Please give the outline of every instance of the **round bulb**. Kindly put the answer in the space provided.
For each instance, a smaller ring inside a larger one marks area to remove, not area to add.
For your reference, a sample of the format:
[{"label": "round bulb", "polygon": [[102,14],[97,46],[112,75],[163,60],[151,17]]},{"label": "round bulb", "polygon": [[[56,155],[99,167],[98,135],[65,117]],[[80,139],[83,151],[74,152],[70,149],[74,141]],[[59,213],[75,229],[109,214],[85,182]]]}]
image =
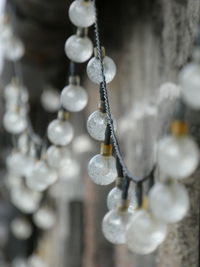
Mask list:
[{"label": "round bulb", "polygon": [[80,177],[80,166],[78,162],[75,159],[69,158],[67,160],[63,161],[62,162],[60,166],[59,175],[60,179],[63,180],[68,180],[78,178],[79,175]]},{"label": "round bulb", "polygon": [[71,112],[78,112],[82,110],[86,107],[88,100],[88,96],[84,88],[78,85],[72,85],[70,84],[64,88],[61,94],[61,103],[63,107],[67,110]]},{"label": "round bulb", "polygon": [[125,237],[126,228],[128,223],[129,222],[132,215],[132,213],[128,211],[120,212],[117,210],[111,210],[104,216],[102,224],[102,230],[104,235],[107,240],[114,244],[124,244],[126,240]]},{"label": "round bulb", "polygon": [[58,91],[52,88],[48,88],[44,90],[41,96],[41,102],[44,109],[49,112],[57,112],[59,110],[60,106],[60,96]]},{"label": "round bulb", "polygon": [[165,174],[176,179],[181,179],[185,178],[189,176],[194,172],[198,165],[199,161],[199,150],[195,142],[188,136],[182,137],[169,136],[162,139],[158,144],[158,165],[161,171]]},{"label": "round bulb", "polygon": [[11,36],[4,44],[3,46],[3,50],[5,57],[9,60],[16,61],[20,59],[24,55],[25,51],[24,45],[20,39],[15,36]]},{"label": "round bulb", "polygon": [[193,63],[189,63],[191,64],[188,64],[180,71],[179,78],[180,83],[182,87],[182,94],[183,98],[187,104],[193,108],[198,109],[200,108],[200,68],[199,64]]},{"label": "round bulb", "polygon": [[19,257],[15,258],[12,262],[12,263],[11,267],[28,267],[27,264],[26,259],[24,258],[17,258]]},{"label": "round bulb", "polygon": [[49,147],[47,151],[47,162],[50,167],[57,169],[61,167],[62,163],[62,162],[66,162],[66,161],[70,160],[71,154],[68,148],[64,147],[57,147],[52,145],[52,146]]},{"label": "round bulb", "polygon": [[31,236],[32,232],[32,228],[30,224],[26,219],[22,218],[15,218],[11,223],[11,230],[14,236],[18,239],[23,240],[27,239]]},{"label": "round bulb", "polygon": [[[103,81],[102,76],[101,65],[99,60],[95,57],[93,57],[88,63],[87,68],[87,72],[89,79],[93,82],[97,84],[99,84]],[[116,66],[113,60],[109,57],[105,56],[103,60],[104,69],[104,73],[106,81],[106,83],[110,83],[114,78],[116,74]]]},{"label": "round bulb", "polygon": [[48,266],[42,259],[42,258],[35,254],[31,255],[28,259],[28,267],[48,267]]},{"label": "round bulb", "polygon": [[27,122],[26,118],[19,113],[17,112],[6,112],[3,118],[3,124],[6,131],[12,134],[19,134],[23,132],[27,127]]},{"label": "round bulb", "polygon": [[35,222],[36,226],[44,230],[46,230],[50,229],[54,226],[56,219],[54,212],[49,208],[47,207],[41,207],[33,216],[34,224]]},{"label": "round bulb", "polygon": [[155,217],[156,217],[160,220],[167,223],[175,223],[183,219],[187,212],[189,208],[189,197],[187,191],[183,185],[177,183],[173,183],[165,184],[159,182],[154,185],[150,191],[149,200],[150,198],[150,208]]},{"label": "round bulb", "polygon": [[88,37],[80,37],[76,35],[72,35],[72,36],[68,38],[65,44],[65,52],[67,57],[72,61],[78,63],[82,63],[88,60],[89,60],[93,53],[93,45],[91,41]]},{"label": "round bulb", "polygon": [[4,90],[4,97],[6,101],[10,103],[10,101],[13,105],[17,106],[19,98],[22,103],[27,103],[29,97],[28,94],[27,89],[23,86],[15,82],[12,82],[6,86]]},{"label": "round bulb", "polygon": [[104,156],[100,154],[98,154],[91,159],[88,166],[88,173],[93,182],[100,185],[106,185],[110,184],[115,181],[116,177],[117,177],[116,164],[115,158],[112,156]]},{"label": "round bulb", "polygon": [[73,128],[70,122],[66,121],[62,121],[57,119],[51,122],[48,127],[47,132],[49,140],[55,145],[62,146],[64,146],[68,144],[72,141],[74,133]]},{"label": "round bulb", "polygon": [[[108,122],[107,115],[99,110],[98,110],[94,112],[89,116],[87,123],[87,129],[90,136],[96,140],[100,141],[104,141],[105,137],[105,133]],[[113,118],[114,129],[116,130],[116,120]]]},{"label": "round bulb", "polygon": [[95,20],[95,10],[94,6],[93,1],[89,1],[79,0],[78,1],[74,1],[70,6],[69,11],[69,17],[71,21],[75,26],[83,28],[86,28],[94,24]]}]

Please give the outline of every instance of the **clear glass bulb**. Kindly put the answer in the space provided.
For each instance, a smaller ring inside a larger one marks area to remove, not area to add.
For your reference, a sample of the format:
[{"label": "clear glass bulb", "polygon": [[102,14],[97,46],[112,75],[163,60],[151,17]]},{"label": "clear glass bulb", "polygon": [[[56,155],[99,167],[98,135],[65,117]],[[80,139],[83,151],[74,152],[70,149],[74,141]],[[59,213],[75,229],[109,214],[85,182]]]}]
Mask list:
[{"label": "clear glass bulb", "polygon": [[161,171],[165,174],[176,179],[181,179],[185,178],[189,176],[194,172],[198,165],[199,161],[199,150],[196,144],[193,139],[187,136],[181,137],[168,136],[160,140],[158,144],[158,165]]},{"label": "clear glass bulb", "polygon": [[75,26],[83,28],[86,28],[94,24],[95,20],[95,11],[93,2],[91,1],[78,0],[71,3],[69,10],[69,17],[71,21]]},{"label": "clear glass bulb", "polygon": [[64,163],[69,160],[70,162],[71,155],[70,150],[68,148],[64,147],[57,147],[52,145],[52,146],[49,147],[47,151],[47,162],[50,167],[57,169],[61,167],[63,161]]},{"label": "clear glass bulb", "polygon": [[58,91],[52,88],[46,88],[43,92],[41,96],[41,102],[44,109],[49,112],[57,112],[59,110],[60,106],[60,95]]},{"label": "clear glass bulb", "polygon": [[33,215],[33,219],[37,227],[42,228],[40,229],[46,230],[51,229],[54,225],[56,221],[55,213],[49,208],[47,207],[42,207]]},{"label": "clear glass bulb", "polygon": [[47,166],[47,165],[44,161],[40,161],[36,163],[30,175],[26,177],[26,181],[29,188],[36,191],[42,191],[46,190],[49,186],[55,183],[58,177],[56,171],[55,171]]},{"label": "clear glass bulb", "polygon": [[[90,136],[96,140],[100,141],[104,141],[105,137],[105,133],[108,122],[107,115],[99,110],[98,110],[94,112],[89,116],[87,123],[87,129]],[[114,129],[116,130],[116,120],[113,118]]]},{"label": "clear glass bulb", "polygon": [[78,85],[74,85],[70,84],[64,88],[61,94],[61,103],[63,107],[67,110],[71,112],[78,112],[82,110],[86,107],[88,101],[88,97],[87,93],[84,88]]},{"label": "clear glass bulb", "polygon": [[183,98],[187,104],[193,108],[198,109],[200,108],[200,68],[199,64],[193,63],[189,63],[191,64],[188,64],[180,71],[179,78],[180,83],[182,87],[182,94]]},{"label": "clear glass bulb", "polygon": [[26,129],[27,125],[27,121],[26,117],[22,115],[18,112],[6,112],[3,118],[3,124],[6,131],[12,134],[19,134],[23,132]]},{"label": "clear glass bulb", "polygon": [[5,57],[9,60],[15,61],[19,60],[23,56],[25,52],[25,48],[24,45],[21,40],[17,37],[13,35],[6,41],[5,42],[3,46],[3,50]]},{"label": "clear glass bulb", "polygon": [[[114,187],[109,193],[107,199],[107,206],[109,210],[114,210],[118,208],[120,206],[122,198],[122,190],[117,187]],[[128,199],[130,202],[129,206],[130,210],[135,210],[137,206],[137,202],[136,195],[135,191],[131,188],[129,188],[128,197]]]},{"label": "clear glass bulb", "polygon": [[80,175],[80,164],[76,160],[72,158],[68,158],[68,159],[61,162],[59,171],[59,175],[60,179],[65,181],[68,180],[78,178]]},{"label": "clear glass bulb", "polygon": [[115,158],[112,156],[104,156],[100,154],[98,154],[91,159],[88,166],[88,173],[93,182],[100,185],[106,185],[110,184],[115,181],[116,177],[117,177],[116,164]]},{"label": "clear glass bulb", "polygon": [[47,132],[49,140],[55,145],[62,146],[64,146],[68,144],[72,141],[74,135],[74,131],[72,126],[70,122],[66,121],[62,121],[57,119],[51,122],[48,127]]},{"label": "clear glass bulb", "polygon": [[183,185],[173,182],[168,183],[170,184],[164,184],[159,182],[154,185],[150,191],[149,197],[150,203],[150,208],[155,217],[156,217],[160,220],[167,223],[175,223],[183,219],[187,212],[189,208],[189,197],[187,191]]},{"label": "clear glass bulb", "polygon": [[104,216],[102,224],[102,230],[104,235],[107,240],[114,244],[124,244],[126,240],[125,237],[126,228],[128,223],[129,222],[132,215],[132,213],[128,211],[125,211],[121,212],[117,210],[111,210]]},{"label": "clear glass bulb", "polygon": [[35,254],[31,255],[28,259],[28,267],[48,267],[48,265],[44,262],[42,258]]},{"label": "clear glass bulb", "polygon": [[[102,75],[100,61],[95,57],[94,57],[88,62],[87,69],[87,74],[90,80],[95,83],[99,85],[102,81]],[[103,60],[104,70],[105,77],[106,81],[106,83],[110,83],[114,78],[116,74],[116,66],[113,60],[109,57],[105,56]]]},{"label": "clear glass bulb", "polygon": [[[144,210],[137,210],[139,211],[135,211],[132,217],[130,222],[127,227],[126,234],[126,243],[128,246],[128,248],[134,252],[142,254],[147,254],[155,250],[157,246],[161,244],[164,240],[166,238],[167,232],[167,225],[159,221],[151,215],[148,211]],[[136,251],[137,246],[138,246],[138,250]],[[139,250],[140,247],[140,252]]]},{"label": "clear glass bulb", "polygon": [[75,35],[73,35],[67,39],[65,45],[65,52],[67,57],[72,61],[78,63],[82,63],[88,60],[89,60],[93,53],[93,45],[91,41],[88,37],[82,37]]},{"label": "clear glass bulb", "polygon": [[11,230],[14,236],[18,239],[23,240],[27,239],[31,236],[32,232],[32,228],[30,223],[29,222],[29,221],[24,218],[22,218],[18,217],[20,218],[15,218],[11,223]]}]

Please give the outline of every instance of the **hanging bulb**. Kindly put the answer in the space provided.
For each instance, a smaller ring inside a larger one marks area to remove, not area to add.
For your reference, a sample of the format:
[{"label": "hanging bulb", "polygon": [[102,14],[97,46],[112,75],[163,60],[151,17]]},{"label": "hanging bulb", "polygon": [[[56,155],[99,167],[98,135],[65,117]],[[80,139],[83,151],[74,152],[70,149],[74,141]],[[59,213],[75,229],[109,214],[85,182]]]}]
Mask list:
[{"label": "hanging bulb", "polygon": [[140,254],[148,254],[152,252],[163,242],[166,237],[167,231],[167,225],[159,221],[151,215],[148,211],[144,210],[139,210],[134,213],[128,226],[127,225],[126,236],[126,243],[129,249],[134,252]]},{"label": "hanging bulb", "polygon": [[19,134],[23,132],[27,127],[27,122],[26,117],[18,112],[8,112],[10,111],[6,112],[3,118],[3,123],[5,130],[12,134]]},{"label": "hanging bulb", "polygon": [[162,221],[166,223],[175,223],[183,219],[187,212],[189,208],[189,197],[187,191],[184,186],[175,182],[168,182],[168,184],[163,184],[159,182],[154,185],[150,191],[150,208],[155,217]]},{"label": "hanging bulb", "polygon": [[78,63],[83,63],[90,59],[93,53],[93,45],[90,39],[86,35],[82,36],[79,35],[81,34],[76,34],[78,35],[73,35],[66,40],[65,47],[65,53],[68,58],[72,61]]},{"label": "hanging bulb", "polygon": [[74,133],[71,123],[66,120],[62,120],[56,119],[51,122],[48,127],[47,132],[49,140],[55,145],[62,146],[64,146],[68,144],[72,141]]},{"label": "hanging bulb", "polygon": [[20,177],[15,174],[8,172],[5,178],[5,182],[8,189],[11,191],[16,188],[19,188],[21,185],[22,181],[21,177]]},{"label": "hanging bulb", "polygon": [[191,63],[189,64],[188,64],[180,71],[179,78],[180,83],[182,87],[182,94],[183,98],[187,104],[191,107],[195,109],[199,109],[200,107],[200,65],[196,63]]},{"label": "hanging bulb", "polygon": [[26,182],[28,187],[33,190],[38,191],[42,191],[46,190],[49,186],[55,183],[58,177],[57,178],[57,173],[52,169],[50,169],[44,161],[40,161],[36,163],[30,175],[26,177]]},{"label": "hanging bulb", "polygon": [[82,110],[86,107],[88,101],[88,97],[87,93],[84,88],[79,85],[80,84],[79,77],[72,77],[71,75],[70,80],[70,84],[63,89],[61,95],[61,103],[63,107],[67,110],[71,112],[78,112]]},{"label": "hanging bulb", "polygon": [[32,232],[32,228],[29,222],[29,221],[24,218],[15,218],[11,223],[11,230],[13,234],[17,239],[24,240],[28,239],[31,236]]},{"label": "hanging bulb", "polygon": [[176,179],[181,179],[185,178],[189,176],[194,172],[198,165],[199,161],[199,152],[198,148],[196,144],[190,137],[186,136],[179,137],[171,136],[167,136],[158,142],[158,147],[157,151],[158,155],[158,165],[161,171],[165,174]]},{"label": "hanging bulb", "polygon": [[111,210],[104,216],[102,224],[102,230],[104,235],[107,240],[114,244],[124,244],[126,240],[125,238],[125,234],[127,225],[129,222],[132,215],[133,214],[129,211],[123,211],[115,210]]},{"label": "hanging bulb", "polygon": [[60,96],[59,92],[55,89],[50,86],[45,88],[41,96],[41,103],[44,109],[49,112],[57,112],[59,110],[60,106]]},{"label": "hanging bulb", "polygon": [[41,206],[37,212],[33,215],[34,224],[35,222],[36,226],[44,230],[48,230],[52,228],[54,225],[56,221],[55,213],[49,208],[44,206],[42,208]]},{"label": "hanging bulb", "polygon": [[2,15],[4,16],[1,15],[0,20],[0,31],[1,33],[0,38],[2,42],[5,41],[6,41],[11,38],[12,34],[13,36],[13,31],[12,26],[10,22],[10,19],[7,14]]},{"label": "hanging bulb", "polygon": [[9,60],[16,61],[20,59],[25,53],[25,49],[24,45],[21,40],[17,37],[13,35],[4,43],[3,48],[4,56]]},{"label": "hanging bulb", "polygon": [[79,0],[78,1],[74,1],[70,6],[69,11],[69,17],[71,21],[75,26],[79,27],[86,28],[94,24],[95,20],[95,10],[93,1],[89,1]]},{"label": "hanging bulb", "polygon": [[11,267],[28,267],[27,264],[26,259],[24,258],[20,258],[22,257],[18,258],[19,257],[16,258],[12,261]]},{"label": "hanging bulb", "polygon": [[116,162],[115,158],[111,155],[112,151],[112,146],[108,145],[108,146],[103,144],[102,146],[102,150],[107,149],[111,151],[106,151],[106,153],[102,152],[102,153],[95,156],[90,160],[88,167],[88,173],[93,182],[100,185],[107,185],[113,183],[117,176],[116,166]]},{"label": "hanging bulb", "polygon": [[[98,110],[94,112],[89,116],[87,123],[87,129],[90,136],[99,141],[103,141],[105,138],[105,133],[108,122],[107,115],[99,110]],[[115,131],[116,129],[116,121],[113,117],[113,123]]]},{"label": "hanging bulb", "polygon": [[35,254],[31,255],[28,259],[28,267],[48,267],[48,266],[43,260],[41,257]]},{"label": "hanging bulb", "polygon": [[78,178],[80,175],[80,165],[78,161],[73,158],[69,158],[67,159],[62,161],[60,165],[59,174],[60,179],[64,181],[66,181],[72,179]]},{"label": "hanging bulb", "polygon": [[70,161],[71,154],[68,148],[64,147],[62,147],[50,146],[47,151],[47,162],[49,166],[56,169],[60,168],[63,162],[65,163],[65,162],[69,160]]}]

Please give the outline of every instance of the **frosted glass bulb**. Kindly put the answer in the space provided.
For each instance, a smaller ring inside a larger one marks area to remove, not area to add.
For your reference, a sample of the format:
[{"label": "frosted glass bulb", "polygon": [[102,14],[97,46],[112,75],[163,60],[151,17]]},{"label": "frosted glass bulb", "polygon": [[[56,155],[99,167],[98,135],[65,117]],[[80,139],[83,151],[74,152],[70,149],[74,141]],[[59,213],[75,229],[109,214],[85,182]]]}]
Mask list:
[{"label": "frosted glass bulb", "polygon": [[60,168],[60,167],[62,164],[62,162],[67,162],[65,161],[70,160],[71,154],[68,148],[64,147],[60,148],[61,147],[51,146],[50,146],[47,151],[47,161],[49,166],[53,168]]},{"label": "frosted glass bulb", "polygon": [[80,177],[80,166],[78,162],[74,159],[67,158],[69,159],[62,161],[60,165],[59,176],[61,180],[66,180],[78,178],[79,175]]},{"label": "frosted glass bulb", "polygon": [[[159,221],[151,215],[148,211],[144,210],[137,210],[139,211],[135,211],[128,226],[127,225],[126,236],[126,243],[128,246],[128,248],[134,252],[135,246],[141,247],[141,254],[144,254],[149,253],[156,249],[156,247],[162,243],[166,237],[167,233],[167,225]],[[139,253],[138,251],[135,252]],[[143,253],[142,251],[143,248]]]},{"label": "frosted glass bulb", "polygon": [[48,127],[47,132],[49,140],[55,145],[65,146],[71,142],[73,138],[74,132],[73,128],[70,122],[66,121],[62,121],[57,119],[51,122]]},{"label": "frosted glass bulb", "polygon": [[12,82],[6,86],[4,90],[4,97],[7,102],[13,102],[13,104],[17,105],[19,97],[20,97],[20,101],[22,101],[22,103],[27,103],[29,97],[28,94],[27,90],[24,86],[20,85],[16,82]]},{"label": "frosted glass bulb", "polygon": [[91,41],[88,37],[81,37],[76,35],[72,35],[72,36],[68,38],[65,44],[65,52],[67,57],[72,61],[78,63],[82,63],[88,60],[89,60],[93,53],[93,45]]},{"label": "frosted glass bulb", "polygon": [[150,198],[150,208],[155,217],[159,218],[158,219],[167,223],[175,223],[183,219],[187,212],[189,208],[189,197],[187,191],[183,185],[176,183],[163,184],[161,183],[156,183],[152,188],[150,191],[149,200]]},{"label": "frosted glass bulb", "polygon": [[14,267],[28,267],[27,264],[26,259],[24,258],[15,258],[13,261],[11,266]]},{"label": "frosted glass bulb", "polygon": [[83,28],[86,28],[94,24],[95,20],[95,12],[94,5],[92,1],[76,0],[70,5],[69,12],[69,17],[71,21],[75,26]]},{"label": "frosted glass bulb", "polygon": [[72,144],[72,148],[75,154],[79,154],[91,152],[93,150],[94,146],[93,142],[91,140],[87,134],[83,134],[83,135],[78,136],[74,139]]},{"label": "frosted glass bulb", "polygon": [[128,211],[120,212],[117,210],[111,210],[104,216],[102,224],[102,230],[104,235],[107,240],[114,244],[124,244],[126,240],[125,239],[125,233],[127,225],[132,215],[132,213]]},{"label": "frosted glass bulb", "polygon": [[19,134],[23,132],[26,128],[27,126],[27,122],[26,118],[19,113],[17,112],[6,112],[3,118],[3,123],[5,130],[12,134]]},{"label": "frosted glass bulb", "polygon": [[[94,112],[89,116],[87,123],[87,129],[90,136],[99,141],[104,141],[105,137],[105,133],[108,122],[107,116],[106,113],[101,112],[101,111],[98,110]],[[116,120],[113,118],[114,129],[116,130]]]},{"label": "frosted glass bulb", "polygon": [[1,41],[6,41],[12,37],[13,33],[13,32],[11,24],[4,21],[3,22],[4,18],[1,18],[0,25],[1,36],[0,37]]},{"label": "frosted glass bulb", "polygon": [[[113,210],[119,207],[121,203],[122,197],[122,190],[117,187],[114,187],[109,193],[107,199],[107,206],[109,210]],[[129,208],[130,206],[130,210],[132,210],[136,209],[137,205],[136,193],[130,187],[128,194],[128,200],[130,201]]]},{"label": "frosted glass bulb", "polygon": [[5,178],[5,182],[8,189],[11,190],[17,188],[19,188],[21,185],[21,177],[19,177],[15,174],[9,172],[6,176]]},{"label": "frosted glass bulb", "polygon": [[32,232],[32,228],[30,224],[26,219],[22,218],[15,218],[11,223],[11,230],[14,236],[18,239],[24,240],[29,238],[31,236]]},{"label": "frosted glass bulb", "polygon": [[20,39],[15,36],[11,36],[11,38],[7,40],[3,46],[3,51],[6,58],[13,61],[17,61],[18,60],[24,55],[25,51],[24,45]]},{"label": "frosted glass bulb", "polygon": [[41,161],[40,161],[36,163],[31,174],[30,175],[26,177],[26,181],[29,188],[36,191],[42,191],[46,190],[49,186],[55,183],[57,179],[57,174],[54,170],[49,168],[45,162]]},{"label": "frosted glass bulb", "polygon": [[104,156],[100,154],[98,154],[91,159],[88,166],[88,173],[93,182],[100,185],[107,185],[113,183],[117,176],[116,165],[116,163],[115,158],[112,156]]},{"label": "frosted glass bulb", "polygon": [[35,254],[34,254],[30,256],[28,260],[28,267],[48,267],[48,266],[42,259],[42,258]]},{"label": "frosted glass bulb", "polygon": [[158,144],[158,165],[161,171],[169,176],[170,176],[176,179],[181,179],[185,178],[189,176],[194,172],[198,165],[199,161],[199,152],[198,148],[196,144],[190,137],[186,136],[184,137],[179,137],[170,136],[163,138]]},{"label": "frosted glass bulb", "polygon": [[182,87],[182,94],[183,98],[187,104],[193,108],[198,109],[200,108],[200,68],[199,64],[193,63],[189,63],[191,64],[188,64],[180,71],[179,78],[180,83]]},{"label": "frosted glass bulb", "polygon": [[88,97],[87,93],[84,88],[78,85],[72,85],[70,84],[64,88],[61,94],[61,103],[63,107],[67,110],[71,112],[78,112],[82,110],[86,107],[88,101]]},{"label": "frosted glass bulb", "polygon": [[[102,76],[100,61],[95,57],[93,57],[88,63],[87,68],[87,72],[89,79],[93,82],[97,84],[99,84],[103,81]],[[116,74],[116,66],[113,60],[109,57],[105,56],[103,60],[104,70],[105,77],[106,81],[106,83],[110,83],[114,78]]]},{"label": "frosted glass bulb", "polygon": [[42,207],[33,215],[33,219],[36,225],[37,226],[42,229],[45,230],[47,230],[53,227],[55,223],[56,219],[55,214],[50,208],[46,207]]},{"label": "frosted glass bulb", "polygon": [[44,109],[49,112],[55,112],[59,110],[60,106],[60,96],[58,91],[52,88],[48,88],[44,90],[41,96],[41,102]]}]

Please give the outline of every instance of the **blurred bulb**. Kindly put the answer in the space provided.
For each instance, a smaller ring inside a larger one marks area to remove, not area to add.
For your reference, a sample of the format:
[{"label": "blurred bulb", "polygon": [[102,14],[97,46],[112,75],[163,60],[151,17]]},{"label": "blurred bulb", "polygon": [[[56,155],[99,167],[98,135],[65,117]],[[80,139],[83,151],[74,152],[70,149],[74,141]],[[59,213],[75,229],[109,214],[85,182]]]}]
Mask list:
[{"label": "blurred bulb", "polygon": [[34,224],[35,222],[36,226],[44,230],[47,230],[53,227],[55,223],[56,219],[55,213],[49,208],[47,207],[41,207],[33,216]]},{"label": "blurred bulb", "polygon": [[4,97],[7,102],[11,103],[16,106],[17,106],[19,98],[22,103],[27,103],[29,95],[28,97],[28,94],[27,89],[18,82],[14,80],[5,87],[4,92]]},{"label": "blurred bulb", "polygon": [[3,46],[3,51],[5,56],[8,60],[15,61],[19,60],[23,56],[25,52],[25,48],[24,45],[21,40],[17,37],[13,35],[6,41],[5,42]]},{"label": "blurred bulb", "polygon": [[15,218],[11,223],[11,230],[14,236],[18,239],[23,240],[27,239],[31,236],[32,232],[32,228],[29,222],[29,221],[24,218]]},{"label": "blurred bulb", "polygon": [[63,161],[65,162],[69,160],[70,160],[71,154],[68,148],[64,147],[57,147],[52,145],[52,146],[49,147],[47,151],[47,161],[49,166],[53,168],[60,168],[60,165],[61,167]]},{"label": "blurred bulb", "polygon": [[27,122],[26,117],[17,112],[6,112],[3,118],[3,124],[6,131],[12,134],[19,134],[23,132],[27,127]]},{"label": "blurred bulb", "polygon": [[24,258],[15,258],[12,263],[11,267],[28,267],[27,264],[26,259]]},{"label": "blurred bulb", "polygon": [[49,112],[57,112],[59,110],[60,106],[60,96],[58,91],[50,87],[47,87],[43,92],[41,96],[41,103],[44,109]]},{"label": "blurred bulb", "polygon": [[80,175],[80,167],[79,162],[72,158],[68,158],[67,160],[63,161],[62,162],[60,166],[59,175],[60,179],[63,180],[68,180],[78,178]]},{"label": "blurred bulb", "polygon": [[28,267],[48,267],[48,266],[42,259],[42,258],[35,254],[31,255],[28,259]]},{"label": "blurred bulb", "polygon": [[74,153],[79,154],[86,153],[92,151],[94,147],[93,146],[93,142],[92,144],[90,137],[89,139],[88,135],[85,134],[83,135],[78,136],[74,139],[72,144]]}]

